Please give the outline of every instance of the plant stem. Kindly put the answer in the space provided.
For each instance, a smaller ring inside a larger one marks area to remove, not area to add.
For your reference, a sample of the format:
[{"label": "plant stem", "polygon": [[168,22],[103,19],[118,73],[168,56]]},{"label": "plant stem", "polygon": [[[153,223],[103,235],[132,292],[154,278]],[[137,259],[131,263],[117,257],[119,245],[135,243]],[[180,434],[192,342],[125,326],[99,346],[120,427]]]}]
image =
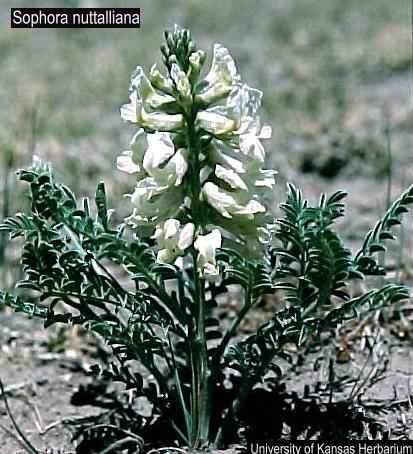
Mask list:
[{"label": "plant stem", "polygon": [[[207,443],[208,439],[209,426],[208,403],[209,398],[208,375],[209,377],[205,328],[205,282],[196,271],[194,277],[196,299],[195,304],[195,323],[193,336],[191,340],[191,360],[193,382],[191,407],[192,421],[191,445],[194,449],[200,447]],[[196,268],[196,255],[194,252],[193,256],[195,270]]]},{"label": "plant stem", "polygon": [[[193,313],[194,325],[189,342],[192,384],[191,393],[191,417],[192,421],[190,438],[191,448],[197,448],[203,446],[208,442],[209,428],[209,373],[208,356],[205,331],[205,281],[200,275],[197,269],[197,252],[192,247],[192,253],[194,276],[194,296]],[[189,154],[189,160],[191,176],[191,186],[190,190],[192,195],[191,208],[193,221],[196,231],[201,231],[204,226],[202,208],[200,201],[201,188],[200,173],[200,148],[199,139],[195,127],[196,109],[192,108],[187,117],[188,130],[187,135],[187,143]]]}]

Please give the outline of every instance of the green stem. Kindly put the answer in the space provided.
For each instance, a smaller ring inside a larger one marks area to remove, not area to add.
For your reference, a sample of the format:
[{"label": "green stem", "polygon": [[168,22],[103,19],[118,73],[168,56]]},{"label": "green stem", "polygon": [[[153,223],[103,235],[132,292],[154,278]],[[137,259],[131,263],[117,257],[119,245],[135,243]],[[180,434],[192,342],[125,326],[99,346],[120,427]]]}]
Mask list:
[{"label": "green stem", "polygon": [[[205,282],[197,270],[197,252],[192,247],[192,252],[194,275],[194,293],[193,316],[194,324],[189,343],[192,387],[191,392],[191,427],[190,442],[192,448],[198,448],[207,444],[209,433],[209,408],[208,404],[209,398],[209,369],[205,327]],[[204,225],[202,205],[200,201],[201,188],[200,173],[200,147],[198,134],[195,128],[196,111],[194,107],[187,116],[188,129],[187,134],[187,144],[189,152],[190,175],[192,202],[191,208],[193,221],[196,231],[201,232]]]},{"label": "green stem", "polygon": [[[196,271],[195,276],[195,293],[196,297],[194,310],[195,320],[194,332],[191,340],[192,378],[193,378],[191,410],[192,416],[192,423],[191,444],[194,449],[205,445],[208,441],[209,424],[208,405],[209,396],[208,381],[209,372],[208,367],[207,349],[205,331],[205,282]],[[194,266],[196,269],[196,254],[193,253]]]},{"label": "green stem", "polygon": [[200,145],[198,135],[195,126],[196,110],[193,110],[187,118],[188,129],[187,134],[187,142],[189,153],[190,175],[190,181],[191,185],[190,189],[192,197],[191,206],[193,221],[196,227],[202,228],[204,224],[203,219],[203,210],[200,201],[201,190],[200,171]]}]

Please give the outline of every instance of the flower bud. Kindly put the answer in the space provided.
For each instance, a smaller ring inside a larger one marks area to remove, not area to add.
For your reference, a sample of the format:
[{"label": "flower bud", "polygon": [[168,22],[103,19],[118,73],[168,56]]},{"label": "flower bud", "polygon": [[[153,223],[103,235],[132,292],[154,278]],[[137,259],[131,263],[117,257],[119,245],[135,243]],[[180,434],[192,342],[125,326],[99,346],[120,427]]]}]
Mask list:
[{"label": "flower bud", "polygon": [[151,68],[149,78],[152,85],[156,88],[168,94],[172,95],[173,91],[173,85],[172,81],[168,78],[164,77],[158,69],[157,68],[155,63]]},{"label": "flower bud", "polygon": [[191,82],[194,83],[197,79],[199,75],[206,58],[206,54],[205,52],[201,50],[197,50],[197,51],[191,53],[189,57],[189,68],[188,77]]},{"label": "flower bud", "polygon": [[171,76],[174,82],[180,96],[183,102],[188,105],[190,104],[192,100],[191,91],[191,87],[188,78],[185,73],[181,70],[177,64],[172,64],[171,72]]}]

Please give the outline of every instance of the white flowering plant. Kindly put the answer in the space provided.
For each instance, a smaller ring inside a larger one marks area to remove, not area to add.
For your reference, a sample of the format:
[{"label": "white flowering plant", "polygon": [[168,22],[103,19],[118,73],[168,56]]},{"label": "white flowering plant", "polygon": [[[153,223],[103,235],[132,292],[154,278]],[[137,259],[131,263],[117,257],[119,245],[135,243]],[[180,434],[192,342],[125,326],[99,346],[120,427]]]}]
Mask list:
[{"label": "white flowering plant", "polygon": [[[24,240],[22,262],[26,277],[17,285],[31,290],[30,299],[4,292],[0,293],[2,303],[29,315],[45,319],[45,327],[55,323],[81,325],[102,337],[111,348],[111,355],[90,371],[96,379],[90,386],[81,388],[72,400],[74,404],[92,404],[106,409],[96,417],[83,419],[77,432],[78,452],[136,452],[146,446],[184,443],[194,449],[208,445],[223,446],[239,441],[249,430],[244,405],[260,388],[271,394],[282,373],[276,358],[283,356],[285,344],[301,346],[353,316],[408,298],[407,288],[391,283],[352,298],[348,288],[352,280],[385,273],[377,258],[413,198],[413,187],[404,192],[370,233],[355,257],[344,245],[334,229],[334,222],[344,214],[343,191],[320,199],[319,205],[311,206],[291,184],[285,202],[281,207],[284,216],[276,220],[266,206],[275,185],[275,171],[264,169],[265,153],[263,142],[271,136],[271,127],[261,124],[259,115],[262,93],[244,83],[227,48],[215,44],[210,67],[206,69],[206,53],[196,48],[188,31],[177,28],[165,34],[165,43],[161,48],[166,75],[154,65],[147,74],[139,66],[132,75],[128,103],[121,108],[121,117],[137,127],[129,148],[117,157],[117,167],[134,186],[127,196],[131,214],[118,227],[112,224],[103,182],[97,186],[94,209],[87,198],[78,204],[71,190],[56,182],[49,166],[38,163],[31,169],[20,172],[20,179],[30,184],[31,213],[20,213],[4,222],[0,229]],[[265,295],[278,293],[281,307],[253,333],[242,337],[238,327]],[[240,308],[234,320],[219,320],[216,311],[231,284],[239,288]],[[108,388],[113,381],[123,383],[125,392],[117,396]],[[144,400],[148,411],[140,412],[136,402]]]}]

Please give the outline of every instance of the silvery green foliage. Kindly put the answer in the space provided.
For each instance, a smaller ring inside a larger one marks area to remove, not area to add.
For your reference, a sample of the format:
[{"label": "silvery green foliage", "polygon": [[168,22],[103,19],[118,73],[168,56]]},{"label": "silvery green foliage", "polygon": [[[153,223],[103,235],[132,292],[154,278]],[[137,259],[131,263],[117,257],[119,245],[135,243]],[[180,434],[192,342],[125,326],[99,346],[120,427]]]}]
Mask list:
[{"label": "silvery green foliage", "polygon": [[[104,184],[99,183],[94,200],[78,203],[70,190],[54,180],[50,167],[38,165],[20,173],[20,179],[30,184],[31,210],[4,221],[0,229],[23,239],[22,265],[26,276],[17,286],[31,290],[30,298],[0,292],[1,303],[32,316],[43,318],[46,326],[56,323],[79,324],[101,336],[114,352],[102,366],[94,368],[95,381],[73,397],[73,404],[96,405],[105,409],[97,418],[86,418],[80,426],[78,452],[101,451],[115,443],[132,454],[144,439],[149,446],[185,443],[195,448],[208,444],[224,445],[240,440],[240,432],[251,433],[253,421],[260,421],[260,414],[246,416],[245,407],[260,386],[274,384],[274,373],[281,375],[277,360],[287,342],[302,346],[321,333],[364,311],[374,310],[408,297],[406,287],[390,284],[353,298],[348,290],[351,280],[384,272],[376,258],[413,199],[413,187],[406,191],[368,235],[361,250],[353,257],[335,230],[335,221],[344,214],[343,191],[321,199],[318,205],[312,207],[295,187],[289,185],[286,203],[282,204],[283,218],[272,219],[262,201],[263,193],[274,186],[273,171],[263,170],[264,152],[260,139],[269,138],[269,127],[260,127],[258,112],[262,93],[243,84],[228,49],[216,44],[210,67],[204,70],[206,54],[195,48],[188,31],[177,29],[166,35],[166,44],[162,47],[166,76],[154,66],[147,77],[139,66],[132,77],[129,103],[121,109],[123,118],[139,125],[130,147],[117,159],[118,168],[136,177],[136,185],[130,197],[132,215],[118,226],[112,226]],[[239,338],[239,325],[265,295],[278,292],[283,305],[252,334]],[[216,316],[218,301],[231,283],[239,287],[241,302],[238,315],[224,327]],[[120,382],[131,392],[114,395],[107,387],[112,382]],[[147,415],[136,410],[138,399],[149,401],[151,410]],[[134,366],[137,360],[147,371],[141,375]],[[116,279],[114,269],[122,270],[124,279]],[[126,234],[130,225],[133,236]]]}]

